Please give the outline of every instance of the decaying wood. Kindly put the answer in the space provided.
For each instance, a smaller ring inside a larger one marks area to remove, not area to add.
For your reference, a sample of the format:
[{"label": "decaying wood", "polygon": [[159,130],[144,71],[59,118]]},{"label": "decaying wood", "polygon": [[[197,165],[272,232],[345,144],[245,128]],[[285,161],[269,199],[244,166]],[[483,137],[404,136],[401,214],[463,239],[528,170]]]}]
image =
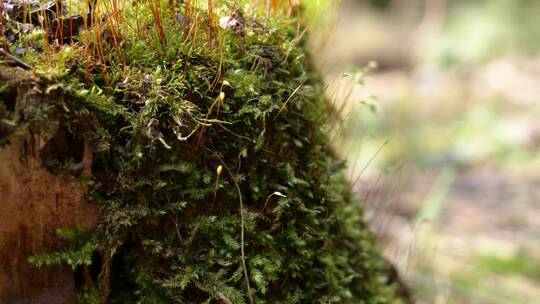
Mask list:
[{"label": "decaying wood", "polygon": [[[21,134],[10,139],[8,143],[0,146],[0,303],[75,303],[74,272],[68,267],[55,267],[35,268],[28,264],[28,257],[34,254],[49,252],[60,247],[62,243],[54,231],[59,228],[80,225],[90,230],[96,225],[98,214],[97,206],[88,200],[85,187],[75,185],[76,177],[55,175],[47,170],[40,154],[48,139],[46,135],[33,133],[29,130],[23,130]],[[84,161],[88,167],[84,169],[84,175],[90,175],[91,151],[87,150],[84,155]],[[0,103],[9,101],[0,99]],[[90,149],[88,143],[85,148]]]}]

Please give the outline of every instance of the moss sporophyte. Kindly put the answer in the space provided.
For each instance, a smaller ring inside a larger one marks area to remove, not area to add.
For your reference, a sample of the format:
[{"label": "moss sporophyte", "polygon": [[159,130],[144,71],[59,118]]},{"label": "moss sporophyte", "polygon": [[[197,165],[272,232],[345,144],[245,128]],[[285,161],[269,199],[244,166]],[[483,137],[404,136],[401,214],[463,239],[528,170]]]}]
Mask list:
[{"label": "moss sporophyte", "polygon": [[[67,263],[77,270],[81,267],[98,267],[100,275],[92,278],[80,291],[79,302],[149,303],[399,303],[371,235],[361,221],[361,209],[352,197],[339,160],[333,152],[326,133],[328,105],[324,97],[321,79],[311,66],[302,27],[302,6],[285,1],[262,3],[243,1],[126,1],[99,2],[92,7],[92,25],[62,39],[48,28],[44,17],[28,32],[18,30],[19,20],[3,16],[3,34],[11,33],[14,38],[3,40],[4,50],[32,69],[23,73],[9,57],[3,61],[2,73],[29,84],[39,102],[24,104],[25,94],[17,96],[18,108],[8,115],[21,130],[29,125],[56,123],[73,138],[87,140],[92,151],[91,175],[86,181],[92,201],[100,206],[100,221],[94,231],[75,231],[67,236],[71,244],[55,252],[37,253],[30,261],[37,266]],[[63,174],[62,159],[55,159],[53,172]],[[78,6],[66,4],[67,15]]]}]

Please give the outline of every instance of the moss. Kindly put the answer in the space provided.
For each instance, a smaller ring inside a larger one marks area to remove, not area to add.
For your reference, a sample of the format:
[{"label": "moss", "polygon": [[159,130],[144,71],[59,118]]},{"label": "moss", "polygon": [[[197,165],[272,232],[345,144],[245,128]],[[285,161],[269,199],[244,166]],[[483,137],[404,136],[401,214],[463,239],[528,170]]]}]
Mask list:
[{"label": "moss", "polygon": [[16,115],[19,125],[45,125],[55,121],[76,140],[89,141],[93,149],[92,178],[83,181],[91,186],[91,196],[102,209],[100,223],[95,231],[62,252],[33,257],[34,264],[48,264],[68,256],[70,265],[86,265],[93,260],[88,248],[96,248],[100,257],[100,275],[94,289],[85,291],[79,298],[82,302],[108,299],[112,303],[351,303],[398,303],[386,278],[384,263],[379,257],[371,235],[361,222],[361,210],[350,195],[350,187],[342,173],[342,163],[333,153],[326,134],[328,106],[319,77],[309,65],[309,53],[297,28],[297,17],[282,18],[279,12],[265,25],[255,19],[245,18],[245,34],[217,28],[217,16],[229,14],[229,8],[223,3],[210,10],[185,4],[168,13],[167,2],[127,3],[122,19],[110,17],[107,22],[85,34],[88,40],[42,53],[30,52],[22,59],[34,66],[33,88],[41,95],[40,103],[27,105],[23,114]]}]

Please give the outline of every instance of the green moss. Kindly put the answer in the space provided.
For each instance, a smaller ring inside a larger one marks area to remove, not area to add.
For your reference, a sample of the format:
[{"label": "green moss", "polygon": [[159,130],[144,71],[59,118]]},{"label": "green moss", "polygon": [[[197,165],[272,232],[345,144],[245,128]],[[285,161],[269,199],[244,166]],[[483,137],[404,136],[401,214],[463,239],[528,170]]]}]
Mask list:
[{"label": "green moss", "polygon": [[[34,262],[39,265],[66,255],[74,262],[79,251],[82,265],[88,262],[88,248],[97,248],[102,262],[97,289],[102,299],[107,297],[111,303],[249,303],[250,293],[255,303],[396,303],[392,289],[386,278],[384,262],[379,258],[371,235],[361,222],[361,209],[350,196],[349,185],[342,173],[342,164],[333,153],[326,134],[328,108],[320,79],[309,65],[308,52],[296,29],[296,19],[271,18],[272,29],[247,20],[245,36],[216,28],[214,16],[201,9],[191,11],[192,24],[184,24],[165,12],[161,16],[165,36],[160,36],[158,25],[150,12],[151,2],[127,7],[122,23],[111,22],[103,31],[117,36],[102,43],[102,54],[83,45],[64,46],[47,60],[56,62],[46,67],[43,54],[24,59],[34,64],[39,77],[35,86],[42,96],[40,104],[31,105],[33,110],[19,117],[19,123],[45,123],[55,119],[77,139],[90,140],[94,151],[93,176],[90,181],[92,198],[103,209],[98,227],[87,240],[63,252],[36,257]],[[97,298],[95,291],[87,291],[79,297],[84,303]],[[226,6],[219,6],[217,12],[227,16]],[[187,15],[185,6],[177,11]]]}]

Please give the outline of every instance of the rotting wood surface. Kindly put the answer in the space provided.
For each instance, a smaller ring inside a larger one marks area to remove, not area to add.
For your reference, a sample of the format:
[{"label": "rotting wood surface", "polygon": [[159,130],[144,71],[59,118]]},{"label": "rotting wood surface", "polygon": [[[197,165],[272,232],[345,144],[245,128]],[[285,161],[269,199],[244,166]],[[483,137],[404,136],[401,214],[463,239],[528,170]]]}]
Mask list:
[{"label": "rotting wood surface", "polygon": [[74,186],[75,178],[54,175],[46,170],[38,153],[43,144],[38,137],[28,133],[15,139],[7,145],[0,147],[0,303],[75,303],[74,273],[69,267],[54,267],[36,268],[29,265],[28,257],[33,254],[46,252],[59,247],[62,241],[55,234],[56,228],[80,225],[86,228],[95,227],[98,215],[97,207],[86,199],[86,188]]}]

